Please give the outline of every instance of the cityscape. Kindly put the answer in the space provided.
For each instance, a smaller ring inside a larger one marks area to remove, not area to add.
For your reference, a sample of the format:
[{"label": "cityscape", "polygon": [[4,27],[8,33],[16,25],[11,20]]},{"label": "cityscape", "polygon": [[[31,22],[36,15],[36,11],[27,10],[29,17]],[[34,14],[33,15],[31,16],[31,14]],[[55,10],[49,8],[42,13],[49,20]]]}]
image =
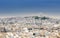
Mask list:
[{"label": "cityscape", "polygon": [[37,16],[29,16],[25,17],[13,17],[7,18],[9,17],[5,18],[0,18],[0,38],[60,38],[60,19],[57,19],[44,16],[39,16],[41,17]]},{"label": "cityscape", "polygon": [[60,0],[0,0],[0,38],[60,38]]}]

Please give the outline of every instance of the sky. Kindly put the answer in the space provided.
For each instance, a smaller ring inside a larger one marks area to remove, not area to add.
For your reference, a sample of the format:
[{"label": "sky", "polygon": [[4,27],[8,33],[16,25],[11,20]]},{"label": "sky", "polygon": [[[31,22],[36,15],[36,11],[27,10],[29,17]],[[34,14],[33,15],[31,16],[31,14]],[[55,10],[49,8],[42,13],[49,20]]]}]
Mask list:
[{"label": "sky", "polygon": [[55,15],[59,15],[60,13],[60,0],[0,0],[0,16],[18,16],[26,14],[26,15],[29,14],[40,14],[40,12],[46,14]]}]

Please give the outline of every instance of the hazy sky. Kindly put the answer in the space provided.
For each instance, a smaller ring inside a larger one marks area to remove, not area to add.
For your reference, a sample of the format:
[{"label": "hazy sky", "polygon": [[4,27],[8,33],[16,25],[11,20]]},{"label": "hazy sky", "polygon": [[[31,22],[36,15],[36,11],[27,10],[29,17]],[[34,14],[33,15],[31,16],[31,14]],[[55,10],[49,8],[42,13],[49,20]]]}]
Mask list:
[{"label": "hazy sky", "polygon": [[20,15],[25,14],[33,13],[33,14],[42,12],[45,13],[53,15],[59,15],[60,13],[60,0],[0,0],[0,16],[5,16],[14,15],[12,16],[16,15]]}]

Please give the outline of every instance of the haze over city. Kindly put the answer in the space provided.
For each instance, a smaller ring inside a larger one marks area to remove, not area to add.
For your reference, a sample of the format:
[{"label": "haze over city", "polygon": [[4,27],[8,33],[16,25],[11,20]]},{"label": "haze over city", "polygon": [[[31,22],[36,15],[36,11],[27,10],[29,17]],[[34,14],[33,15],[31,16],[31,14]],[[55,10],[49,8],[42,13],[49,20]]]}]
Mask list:
[{"label": "haze over city", "polygon": [[60,38],[60,0],[0,0],[0,38]]}]

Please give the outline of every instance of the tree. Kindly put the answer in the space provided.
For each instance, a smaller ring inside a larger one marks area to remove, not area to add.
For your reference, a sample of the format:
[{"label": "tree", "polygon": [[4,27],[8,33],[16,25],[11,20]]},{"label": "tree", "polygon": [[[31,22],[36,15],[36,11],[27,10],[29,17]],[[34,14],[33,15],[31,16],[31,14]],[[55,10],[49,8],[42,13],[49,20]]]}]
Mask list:
[{"label": "tree", "polygon": [[44,16],[44,17],[41,18],[41,20],[50,19],[48,18]]},{"label": "tree", "polygon": [[37,16],[35,16],[35,19],[39,19],[39,17]]}]

